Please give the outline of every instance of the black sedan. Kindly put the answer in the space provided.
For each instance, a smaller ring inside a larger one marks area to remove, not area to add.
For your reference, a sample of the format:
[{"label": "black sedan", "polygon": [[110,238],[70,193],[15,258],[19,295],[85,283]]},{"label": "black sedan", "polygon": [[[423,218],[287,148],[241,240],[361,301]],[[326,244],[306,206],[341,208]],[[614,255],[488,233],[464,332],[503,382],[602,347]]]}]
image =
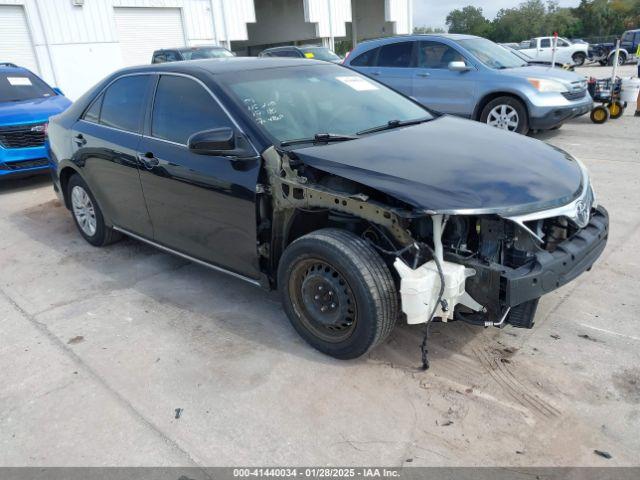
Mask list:
[{"label": "black sedan", "polygon": [[342,66],[313,60],[231,58],[169,63],[126,69],[112,74],[49,123],[48,142],[55,189],[71,212],[81,235],[94,246],[104,246],[125,235],[260,286],[281,290],[284,308],[295,329],[315,348],[340,359],[355,358],[384,341],[399,318],[412,324],[456,320],[478,325],[532,327],[539,298],[590,268],[606,246],[608,234],[607,210],[597,205],[585,167],[568,154],[544,143],[458,118],[435,115],[407,97]]}]

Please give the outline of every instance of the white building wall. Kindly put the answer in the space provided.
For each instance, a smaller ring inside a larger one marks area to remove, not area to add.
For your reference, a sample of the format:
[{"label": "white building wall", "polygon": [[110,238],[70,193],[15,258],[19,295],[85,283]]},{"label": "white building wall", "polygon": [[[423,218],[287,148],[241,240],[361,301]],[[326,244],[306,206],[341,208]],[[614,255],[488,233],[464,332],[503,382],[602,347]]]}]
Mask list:
[{"label": "white building wall", "polygon": [[76,99],[89,88],[110,73],[124,66],[114,18],[114,7],[124,7],[181,8],[187,45],[221,43],[230,40],[247,40],[246,22],[256,21],[252,0],[85,0],[84,6],[74,6],[71,0],[0,0],[0,5],[20,5],[24,8],[31,34],[38,65],[38,73],[50,84],[61,88],[69,98]]}]

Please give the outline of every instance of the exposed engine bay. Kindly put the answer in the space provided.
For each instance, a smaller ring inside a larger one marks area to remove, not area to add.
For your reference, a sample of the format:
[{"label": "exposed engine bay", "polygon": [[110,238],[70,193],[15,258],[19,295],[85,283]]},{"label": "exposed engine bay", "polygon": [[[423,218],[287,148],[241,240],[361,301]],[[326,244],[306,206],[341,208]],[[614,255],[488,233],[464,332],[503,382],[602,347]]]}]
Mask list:
[{"label": "exposed engine bay", "polygon": [[[443,321],[460,320],[476,325],[500,327],[507,323],[520,327],[532,328],[538,298],[574,278],[591,265],[567,265],[579,255],[566,252],[565,242],[575,237],[579,232],[592,234],[587,226],[591,217],[598,214],[590,187],[586,220],[583,211],[571,215],[582,215],[582,220],[572,221],[562,215],[548,217],[531,215],[511,218],[498,215],[448,214],[418,209],[383,193],[304,164],[291,152],[279,152],[274,147],[264,153],[266,176],[262,187],[267,194],[261,203],[260,249],[264,262],[271,262],[269,270],[274,271],[280,254],[289,241],[316,228],[334,226],[347,229],[369,241],[382,255],[397,279],[404,314],[409,324],[427,323],[434,319]],[[590,252],[581,262],[592,262],[604,248],[603,242],[598,251]]]}]

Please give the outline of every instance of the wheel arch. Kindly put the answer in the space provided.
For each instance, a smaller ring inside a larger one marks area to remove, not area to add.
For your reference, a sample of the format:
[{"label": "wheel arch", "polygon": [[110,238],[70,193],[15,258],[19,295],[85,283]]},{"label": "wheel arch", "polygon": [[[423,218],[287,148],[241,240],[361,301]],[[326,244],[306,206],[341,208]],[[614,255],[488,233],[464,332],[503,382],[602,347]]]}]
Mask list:
[{"label": "wheel arch", "polygon": [[485,94],[477,104],[475,110],[473,114],[473,120],[479,121],[483,110],[488,103],[502,96],[514,98],[522,103],[524,107],[527,114],[528,119],[530,120],[530,116],[529,107],[527,102],[525,98],[519,94],[509,91],[498,91]]},{"label": "wheel arch", "polygon": [[58,175],[59,179],[61,192],[64,200],[65,207],[69,209],[71,208],[70,201],[68,194],[68,182],[72,175],[76,174],[80,175],[79,171],[71,166],[67,165],[60,170]]}]

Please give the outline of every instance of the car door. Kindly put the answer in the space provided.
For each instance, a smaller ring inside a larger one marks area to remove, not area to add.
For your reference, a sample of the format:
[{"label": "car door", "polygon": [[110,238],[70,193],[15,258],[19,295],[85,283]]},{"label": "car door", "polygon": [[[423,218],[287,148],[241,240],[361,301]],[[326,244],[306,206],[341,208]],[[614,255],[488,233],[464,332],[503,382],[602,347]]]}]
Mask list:
[{"label": "car door", "polygon": [[172,74],[163,74],[158,77],[152,108],[147,118],[145,133],[138,150],[141,160],[145,165],[141,173],[142,186],[154,231],[154,239],[157,243],[195,258],[253,278],[259,277],[255,197],[260,165],[259,157],[241,160],[231,157],[196,154],[187,147],[188,138],[193,134],[201,131],[230,126],[240,135],[239,128],[204,84],[192,77]]},{"label": "car door", "polygon": [[[420,103],[438,112],[454,114],[467,117],[472,115],[476,101],[475,97],[477,89],[478,73],[476,69],[465,56],[452,46],[435,40],[419,41],[417,56],[417,67],[413,80],[412,96]],[[465,71],[453,71],[449,69],[449,64],[454,61],[464,61],[471,70]]]},{"label": "car door", "polygon": [[539,38],[539,43],[536,52],[536,59],[543,61],[551,61],[552,59],[553,53],[552,38],[550,37]]},{"label": "car door", "polygon": [[81,169],[81,174],[90,187],[106,217],[115,225],[142,236],[151,238],[153,233],[141,187],[137,154],[142,135],[145,108],[153,78],[151,75],[128,75],[115,80],[95,99],[78,122],[73,126],[72,135],[75,162]]},{"label": "car door", "polygon": [[414,51],[415,41],[401,41],[382,45],[378,50],[375,65],[373,68],[358,69],[363,73],[370,76],[383,83],[409,96],[412,94],[412,78],[415,72]]}]

